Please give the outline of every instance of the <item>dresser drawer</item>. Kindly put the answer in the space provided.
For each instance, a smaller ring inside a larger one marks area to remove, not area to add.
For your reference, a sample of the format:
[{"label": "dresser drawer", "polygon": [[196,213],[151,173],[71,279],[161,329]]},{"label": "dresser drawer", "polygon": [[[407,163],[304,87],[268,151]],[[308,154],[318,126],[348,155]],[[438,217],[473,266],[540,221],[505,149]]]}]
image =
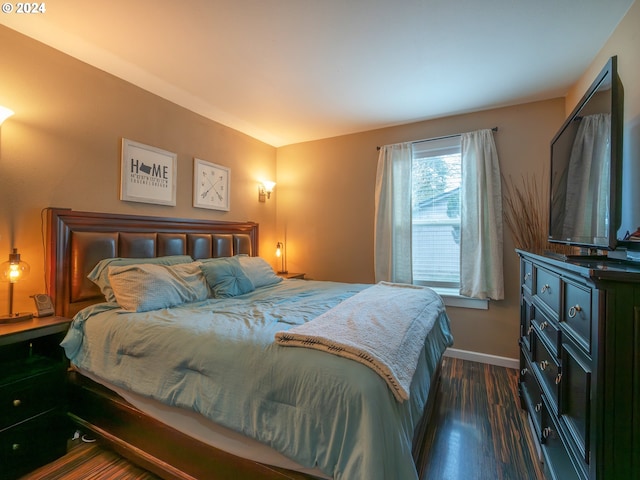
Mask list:
[{"label": "dresser drawer", "polygon": [[521,284],[529,294],[532,292],[533,278],[533,265],[530,261],[522,259],[521,262],[521,270],[520,268],[521,276]]},{"label": "dresser drawer", "polygon": [[545,469],[548,473],[547,478],[550,480],[582,480],[583,478],[578,472],[564,443],[558,426],[555,421],[554,417],[550,412],[546,402],[543,402],[542,413],[542,448],[545,459]]},{"label": "dresser drawer", "polygon": [[540,299],[543,303],[549,307],[554,315],[558,314],[560,307],[560,290],[561,281],[559,276],[543,268],[537,268],[536,271],[535,282],[536,286],[535,293],[536,297]]},{"label": "dresser drawer", "polygon": [[529,352],[531,352],[531,344],[530,337],[533,331],[532,320],[535,314],[535,308],[528,300],[523,297],[521,300],[521,338],[525,348]]},{"label": "dresser drawer", "polygon": [[561,315],[561,320],[564,324],[567,330],[575,339],[587,352],[591,353],[592,327],[592,313],[591,309],[592,295],[592,290],[586,287],[579,286],[568,282],[564,284],[565,299],[563,311]]},{"label": "dresser drawer", "polygon": [[520,363],[521,367],[519,381],[520,390],[523,406],[528,411],[535,429],[538,439],[540,439],[541,429],[542,393],[535,377],[533,368],[527,356],[521,350],[521,356]]},{"label": "dresser drawer", "polygon": [[540,381],[543,391],[551,404],[555,414],[558,410],[559,387],[558,386],[560,370],[558,359],[550,351],[538,335],[534,330],[533,339],[533,367]]},{"label": "dresser drawer", "polygon": [[562,334],[559,328],[555,322],[551,320],[539,310],[535,310],[535,316],[532,320],[532,324],[542,338],[546,339],[551,348],[551,352],[554,356],[559,357],[558,353],[560,348]]},{"label": "dresser drawer", "polygon": [[35,375],[20,379],[4,385],[0,387],[0,430],[30,418],[64,403],[65,395],[65,369],[62,364],[48,371],[41,372]]},{"label": "dresser drawer", "polygon": [[13,479],[25,474],[41,465],[48,463],[58,458],[66,453],[66,441],[71,432],[67,417],[62,411],[55,411],[37,417],[0,432],[0,480]]},{"label": "dresser drawer", "polygon": [[565,342],[562,348],[561,356],[562,366],[562,376],[560,384],[560,420],[568,434],[569,442],[577,457],[581,458],[585,463],[589,463],[589,449],[591,406],[590,396],[591,386],[591,371],[588,358],[578,349]]}]

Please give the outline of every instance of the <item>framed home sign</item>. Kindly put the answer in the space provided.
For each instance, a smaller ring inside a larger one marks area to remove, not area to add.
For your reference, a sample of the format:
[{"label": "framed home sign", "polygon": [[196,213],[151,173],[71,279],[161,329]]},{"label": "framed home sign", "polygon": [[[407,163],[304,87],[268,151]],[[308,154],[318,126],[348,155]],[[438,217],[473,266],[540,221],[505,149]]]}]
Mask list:
[{"label": "framed home sign", "polygon": [[120,200],[174,206],[176,205],[177,154],[123,138],[122,143],[121,166],[121,179]]},{"label": "framed home sign", "polygon": [[193,200],[193,207],[204,208],[226,211],[230,211],[230,169],[226,167],[208,162],[194,157]]}]

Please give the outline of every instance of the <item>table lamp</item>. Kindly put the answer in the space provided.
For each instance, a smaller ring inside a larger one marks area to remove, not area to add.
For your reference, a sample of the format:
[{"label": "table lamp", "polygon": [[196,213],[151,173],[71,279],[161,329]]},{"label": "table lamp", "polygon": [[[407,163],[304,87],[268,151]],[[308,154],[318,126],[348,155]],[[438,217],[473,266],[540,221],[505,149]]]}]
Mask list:
[{"label": "table lamp", "polygon": [[12,251],[9,255],[9,261],[5,262],[0,265],[0,281],[4,281],[9,283],[9,314],[0,316],[0,323],[18,321],[31,319],[34,315],[31,313],[13,313],[13,290],[14,284],[27,276],[30,270],[30,266],[26,262],[22,261],[16,247]]}]

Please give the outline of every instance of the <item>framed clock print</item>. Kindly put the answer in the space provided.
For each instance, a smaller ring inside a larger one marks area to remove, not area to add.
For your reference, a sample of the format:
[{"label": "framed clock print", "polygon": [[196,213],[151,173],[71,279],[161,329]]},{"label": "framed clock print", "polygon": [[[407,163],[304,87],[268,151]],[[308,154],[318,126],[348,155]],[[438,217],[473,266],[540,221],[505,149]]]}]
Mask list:
[{"label": "framed clock print", "polygon": [[230,169],[226,167],[214,164],[194,157],[193,204],[194,207],[226,211],[230,211]]}]

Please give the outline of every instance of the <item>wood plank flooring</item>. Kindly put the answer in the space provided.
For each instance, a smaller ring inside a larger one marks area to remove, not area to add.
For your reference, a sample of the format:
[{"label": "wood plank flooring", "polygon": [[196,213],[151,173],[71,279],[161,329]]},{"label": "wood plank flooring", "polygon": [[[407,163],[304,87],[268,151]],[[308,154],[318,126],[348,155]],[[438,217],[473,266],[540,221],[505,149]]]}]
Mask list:
[{"label": "wood plank flooring", "polygon": [[[436,404],[432,423],[428,431],[424,448],[428,451],[425,464],[420,466],[420,480],[545,480],[540,465],[536,459],[534,447],[526,422],[526,418],[519,406],[517,391],[517,372],[510,369],[456,359],[446,358],[443,365],[440,391]],[[65,457],[26,476],[22,480],[112,480],[158,480],[156,476],[131,464],[116,454],[95,444],[85,444],[70,450]]]},{"label": "wood plank flooring", "polygon": [[449,358],[445,358],[443,367],[439,394],[425,444],[428,454],[420,472],[420,480],[544,480],[541,464],[537,461],[533,439],[529,431],[526,416],[519,406],[517,379],[517,370]]}]

